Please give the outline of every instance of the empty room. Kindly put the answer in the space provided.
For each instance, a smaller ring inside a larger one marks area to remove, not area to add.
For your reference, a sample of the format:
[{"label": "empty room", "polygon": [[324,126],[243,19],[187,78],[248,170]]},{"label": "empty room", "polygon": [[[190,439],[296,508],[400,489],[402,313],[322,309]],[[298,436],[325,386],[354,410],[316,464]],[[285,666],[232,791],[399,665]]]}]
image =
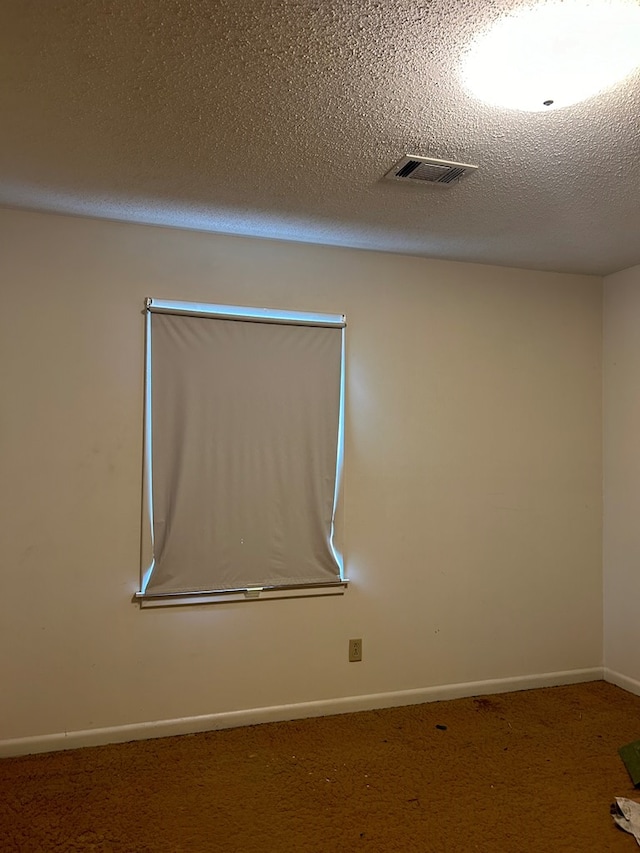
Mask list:
[{"label": "empty room", "polygon": [[264,0],[56,0],[46,3],[5,0],[0,9],[2,133],[0,137],[0,563],[0,849],[10,851],[420,851],[632,851],[640,842],[640,821],[609,810],[617,797],[633,802],[635,785],[617,749],[640,738],[640,334],[640,4],[634,0],[452,2]]}]

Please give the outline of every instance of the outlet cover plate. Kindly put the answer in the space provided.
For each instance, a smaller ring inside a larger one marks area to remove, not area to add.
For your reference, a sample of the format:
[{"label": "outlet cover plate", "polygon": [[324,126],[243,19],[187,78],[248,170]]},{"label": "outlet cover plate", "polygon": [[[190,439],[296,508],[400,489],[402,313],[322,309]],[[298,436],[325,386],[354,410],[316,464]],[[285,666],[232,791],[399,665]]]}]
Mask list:
[{"label": "outlet cover plate", "polygon": [[358,662],[362,661],[362,639],[349,639],[349,662]]}]

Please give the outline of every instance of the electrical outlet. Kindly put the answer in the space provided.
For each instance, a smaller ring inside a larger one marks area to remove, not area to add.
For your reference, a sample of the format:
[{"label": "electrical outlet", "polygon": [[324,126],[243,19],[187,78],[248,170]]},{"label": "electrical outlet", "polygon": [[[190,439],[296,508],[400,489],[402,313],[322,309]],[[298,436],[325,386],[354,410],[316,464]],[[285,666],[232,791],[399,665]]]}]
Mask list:
[{"label": "electrical outlet", "polygon": [[362,661],[362,639],[349,639],[349,662],[358,662]]}]

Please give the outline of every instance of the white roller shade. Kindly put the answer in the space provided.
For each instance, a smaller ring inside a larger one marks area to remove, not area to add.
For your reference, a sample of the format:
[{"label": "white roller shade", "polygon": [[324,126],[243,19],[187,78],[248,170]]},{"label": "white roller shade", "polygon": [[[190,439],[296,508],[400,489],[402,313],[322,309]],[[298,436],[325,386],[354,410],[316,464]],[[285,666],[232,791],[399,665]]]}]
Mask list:
[{"label": "white roller shade", "polygon": [[341,565],[332,542],[341,436],[340,430],[343,328],[207,316],[151,313],[150,420],[152,490],[153,569],[142,592],[148,595],[277,586],[332,583],[341,579]]}]

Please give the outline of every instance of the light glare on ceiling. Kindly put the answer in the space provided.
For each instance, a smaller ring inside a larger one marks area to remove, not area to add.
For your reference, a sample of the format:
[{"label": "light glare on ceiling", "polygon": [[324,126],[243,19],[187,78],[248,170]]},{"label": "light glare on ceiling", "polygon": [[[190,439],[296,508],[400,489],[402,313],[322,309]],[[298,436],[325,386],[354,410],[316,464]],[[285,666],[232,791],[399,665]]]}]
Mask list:
[{"label": "light glare on ceiling", "polygon": [[520,10],[503,18],[481,35],[472,45],[463,63],[462,73],[465,86],[475,97],[493,105],[527,111],[542,111],[561,108],[577,103],[613,86],[640,65],[640,4],[632,0],[565,0],[565,2],[545,2]]}]

